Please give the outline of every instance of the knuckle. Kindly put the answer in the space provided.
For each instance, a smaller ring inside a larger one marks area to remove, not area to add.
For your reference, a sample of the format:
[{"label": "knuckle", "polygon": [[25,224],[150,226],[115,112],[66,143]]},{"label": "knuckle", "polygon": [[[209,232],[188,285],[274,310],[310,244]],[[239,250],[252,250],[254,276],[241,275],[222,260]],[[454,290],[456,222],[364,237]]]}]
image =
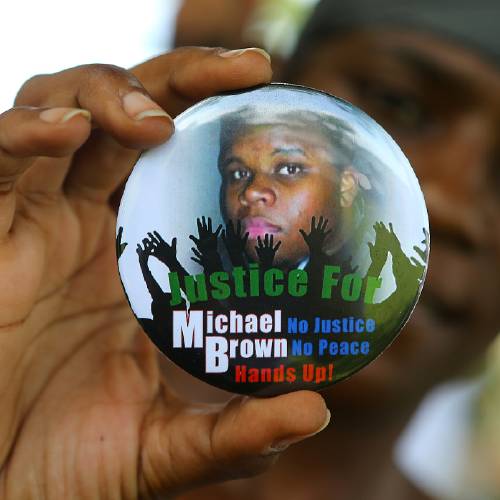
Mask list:
[{"label": "knuckle", "polygon": [[77,93],[94,94],[106,86],[111,86],[120,87],[125,86],[143,89],[139,81],[132,73],[121,67],[109,64],[87,64],[68,69],[52,74],[41,74],[33,76],[24,83],[18,92],[15,101],[15,105],[36,106],[40,106],[54,99],[48,99],[48,94],[54,95],[58,93],[67,94],[66,89],[62,88],[64,83],[68,86],[73,86]]},{"label": "knuckle", "polygon": [[90,64],[82,67],[83,76],[82,80],[87,91],[98,88],[104,84],[119,85],[125,84],[131,86],[138,87],[142,87],[139,81],[132,73],[121,67],[109,64]]},{"label": "knuckle", "polygon": [[82,66],[82,70],[88,78],[113,77],[119,77],[127,71],[123,68],[115,65],[108,64],[94,63]]},{"label": "knuckle", "polygon": [[17,93],[14,103],[16,105],[38,105],[38,97],[41,89],[45,87],[48,79],[51,75],[47,74],[39,74],[33,76],[24,82]]}]

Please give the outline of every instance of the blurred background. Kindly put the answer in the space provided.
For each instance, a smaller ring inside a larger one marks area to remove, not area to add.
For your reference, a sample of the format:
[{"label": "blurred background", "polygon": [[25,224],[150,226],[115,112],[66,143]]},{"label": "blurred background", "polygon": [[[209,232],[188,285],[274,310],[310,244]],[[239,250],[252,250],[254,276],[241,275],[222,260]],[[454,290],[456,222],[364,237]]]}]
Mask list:
[{"label": "blurred background", "polygon": [[[493,286],[475,287],[478,302],[499,305],[500,298],[493,282],[498,275],[498,247],[468,241],[452,223],[441,225],[443,208],[434,199],[434,192],[425,181],[422,186],[430,206],[431,238],[437,233],[435,258],[431,247],[430,283],[432,292],[427,300],[439,318],[441,329],[463,348],[443,350],[461,369],[449,362],[437,347],[432,358],[433,344],[429,344],[427,361],[408,365],[413,377],[403,392],[407,397],[412,383],[425,378],[430,368],[440,364],[454,367],[422,385],[423,395],[415,396],[416,405],[394,444],[392,461],[419,494],[394,493],[376,498],[403,500],[421,498],[464,500],[494,500],[500,498],[500,352],[498,311],[481,323],[491,309],[474,313],[477,329],[488,331],[475,350],[471,337],[461,334],[452,317],[465,307],[456,297],[460,284],[455,283],[455,274],[467,271],[474,260],[488,262],[483,283],[491,282]],[[3,68],[0,84],[0,113],[11,106],[17,90],[27,78],[36,74],[54,72],[76,65],[90,63],[108,63],[129,67],[177,46],[196,45],[235,48],[254,46],[265,48],[272,56],[276,79],[280,81],[293,74],[303,59],[289,59],[295,52],[300,35],[319,0],[145,0],[141,2],[89,0],[82,4],[60,0],[2,2],[0,9]],[[317,87],[349,98],[349,83],[356,82],[355,102],[384,125],[410,157],[419,177],[427,175],[425,164],[437,142],[449,138],[453,125],[465,110],[478,114],[485,106],[476,99],[464,99],[474,85],[467,83],[461,88],[446,84],[435,73],[430,87],[423,85],[416,90],[424,95],[420,100],[408,97],[410,93],[392,92],[393,84],[371,85],[363,75],[350,76],[347,85],[338,67],[329,78],[326,71],[333,60],[340,61],[343,54],[332,49],[330,59],[322,56],[321,47],[309,59],[323,57],[320,65],[325,71],[314,81],[314,67],[299,83],[318,82]],[[481,30],[481,24],[459,9],[468,3],[460,0],[454,8],[450,3],[444,12],[461,30],[474,38]],[[497,198],[493,205],[498,222],[499,137],[498,132],[489,143],[488,158],[496,158],[494,173],[481,173]],[[498,50],[493,41],[493,50],[477,51],[500,79]],[[448,99],[447,90],[423,110],[427,97],[439,84],[457,94],[456,102]],[[396,80],[406,81],[409,77],[381,60],[379,66]],[[345,498],[365,500],[370,497],[355,495],[314,495],[295,497],[300,499]],[[187,376],[176,373],[177,387],[181,390],[191,384]],[[432,35],[415,43],[425,53],[434,40]],[[207,387],[198,385],[191,391],[195,398],[211,393]],[[500,19],[495,2],[478,2],[492,5],[492,23]],[[475,129],[469,128],[460,145],[474,140]],[[498,78],[489,87],[492,99],[498,98]],[[486,29],[479,41],[489,48],[492,44]],[[467,200],[470,214],[479,204],[478,197]],[[479,265],[468,276],[479,281],[482,269]],[[444,20],[441,25],[447,44],[451,35]],[[372,58],[363,65],[371,72],[378,60]],[[454,249],[440,257],[440,243]],[[284,494],[274,493],[253,498],[284,498]],[[423,32],[436,32],[436,26],[430,20]],[[212,498],[208,490],[188,498]],[[435,165],[444,165],[449,158],[437,155]],[[463,154],[458,150],[456,158],[450,160],[455,168]],[[450,261],[456,262],[455,272],[445,272]],[[368,9],[379,2],[355,2]],[[417,2],[413,4],[438,6],[443,2]],[[474,335],[474,322],[467,324],[468,334]],[[404,38],[406,25],[393,36]],[[234,489],[229,498],[245,498]],[[452,203],[446,206],[449,214],[457,211]],[[410,84],[415,87],[420,77],[415,76]],[[440,329],[429,328],[433,335],[439,335]],[[340,387],[336,399],[344,401]],[[340,404],[338,411],[340,422],[343,409]],[[435,119],[440,112],[447,120]],[[490,226],[490,232],[495,233],[497,225]],[[359,20],[363,32],[367,24]],[[465,153],[475,148],[473,141]],[[446,281],[454,288],[446,291]],[[446,151],[454,147],[450,141]],[[391,351],[398,352],[398,343]],[[418,326],[426,329],[425,321]]]},{"label": "blurred background", "polygon": [[17,90],[26,79],[37,74],[55,72],[65,68],[88,63],[111,63],[124,67],[130,67],[176,46],[199,45],[235,48],[251,45],[263,46],[278,57],[276,63],[292,52],[302,25],[316,0],[279,0],[273,1],[249,0],[144,0],[140,4],[131,0],[115,1],[88,0],[83,8],[78,3],[61,0],[38,2],[30,0],[4,2],[0,8],[2,27],[0,34],[4,67],[0,88],[0,112],[11,106]]},{"label": "blurred background", "polygon": [[0,112],[10,108],[17,91],[25,80],[37,74],[51,73],[81,64],[94,63],[111,63],[124,67],[130,67],[164,51],[173,44],[174,24],[181,0],[144,0],[140,4],[131,0],[115,1],[89,0],[83,4],[71,1],[53,0],[39,2],[32,0],[4,1],[0,7],[1,24],[0,39],[4,68],[0,85]]}]

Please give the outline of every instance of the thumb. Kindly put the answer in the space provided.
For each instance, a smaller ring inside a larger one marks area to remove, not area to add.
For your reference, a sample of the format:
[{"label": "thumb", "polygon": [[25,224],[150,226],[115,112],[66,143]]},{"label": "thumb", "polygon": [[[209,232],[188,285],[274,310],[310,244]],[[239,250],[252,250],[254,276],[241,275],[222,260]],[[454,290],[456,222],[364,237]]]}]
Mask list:
[{"label": "thumb", "polygon": [[266,399],[257,399],[245,397],[237,397],[222,407],[213,405],[193,406],[186,405],[174,411],[165,409],[163,417],[161,408],[145,427],[143,449],[141,460],[141,486],[147,494],[154,496],[160,493],[176,494],[183,490],[205,483],[248,476],[261,472],[274,463],[279,453],[289,446],[322,431],[329,424],[330,414],[320,394],[308,391],[300,391]]}]

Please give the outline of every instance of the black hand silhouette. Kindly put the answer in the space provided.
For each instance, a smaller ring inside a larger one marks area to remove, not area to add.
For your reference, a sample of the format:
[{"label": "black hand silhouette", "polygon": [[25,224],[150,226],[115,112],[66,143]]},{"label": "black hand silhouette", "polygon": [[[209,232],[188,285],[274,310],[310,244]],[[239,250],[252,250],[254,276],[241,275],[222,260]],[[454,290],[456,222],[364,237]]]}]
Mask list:
[{"label": "black hand silhouette", "polygon": [[147,264],[148,259],[151,254],[152,256],[153,248],[153,244],[148,238],[144,238],[142,241],[143,247],[141,247],[141,244],[137,244],[136,251],[138,255],[141,266]]},{"label": "black hand silhouette", "polygon": [[194,255],[191,259],[192,260],[204,268],[204,272],[210,274],[219,271],[223,270],[222,262],[218,253],[217,252],[205,254],[201,253],[196,247],[192,247],[191,249]]},{"label": "black hand silhouette", "polygon": [[219,225],[215,231],[213,231],[212,222],[211,218],[202,217],[197,219],[198,234],[198,238],[192,235],[188,237],[197,245],[191,249],[194,255],[191,259],[202,266],[206,273],[210,273],[222,270],[222,262],[218,252],[218,237],[222,229],[222,225]]},{"label": "black hand silhouette", "polygon": [[[171,294],[164,292],[154,277],[148,266],[148,262],[149,256],[153,255],[158,258],[165,257],[162,253],[162,246],[168,247],[167,254],[173,250],[175,260],[175,250],[176,242],[174,237],[171,246],[167,245],[156,231],[155,235],[148,233],[149,238],[143,238],[142,245],[138,244],[136,248],[144,281],[151,296],[152,300],[151,309],[154,320],[157,324],[162,325],[169,320],[172,316],[167,314],[171,298]],[[173,255],[168,255],[169,259]]]},{"label": "black hand silhouette", "polygon": [[350,274],[355,273],[359,270],[359,265],[354,265],[353,267],[353,257],[349,256],[346,260],[342,262],[340,266],[343,272],[343,274]]},{"label": "black hand silhouette", "polygon": [[143,243],[148,240],[151,250],[150,251],[150,255],[152,255],[166,265],[171,269],[177,262],[177,251],[176,253],[177,238],[174,237],[170,245],[164,241],[160,234],[156,231],[152,231],[154,233],[148,232],[149,239],[143,239]]},{"label": "black hand silhouette", "polygon": [[264,241],[258,235],[257,241],[257,245],[255,248],[257,254],[259,258],[260,263],[263,268],[271,268],[276,254],[278,250],[281,245],[281,241],[278,241],[274,246],[273,235],[265,234]]},{"label": "black hand silhouette", "polygon": [[138,255],[140,265],[145,264],[147,263],[148,256],[146,253],[139,244],[137,244],[136,251]]},{"label": "black hand silhouette", "polygon": [[226,226],[226,229],[222,231],[221,235],[222,239],[230,257],[231,261],[234,266],[242,265],[244,261],[245,248],[249,237],[249,231],[242,235],[242,227],[240,219],[237,221],[236,230],[233,223],[230,219]]},{"label": "black hand silhouette", "polygon": [[310,230],[308,234],[302,229],[299,230],[301,234],[309,248],[310,254],[319,253],[321,252],[323,248],[324,242],[326,238],[332,231],[330,228],[328,231],[326,229],[328,225],[328,219],[324,219],[321,215],[316,225],[316,218],[317,217],[313,216],[311,222]]},{"label": "black hand silhouette", "polygon": [[220,224],[215,231],[213,231],[211,218],[209,216],[206,220],[204,216],[201,219],[197,218],[198,238],[192,235],[188,236],[195,244],[198,251],[205,255],[208,254],[213,254],[217,252],[217,248],[218,236],[222,229],[222,225]]},{"label": "black hand silhouette", "polygon": [[198,251],[196,247],[191,247],[191,249],[195,256],[190,259],[204,267],[208,264],[207,260],[204,257],[202,253]]},{"label": "black hand silhouette", "polygon": [[120,225],[116,239],[116,253],[118,260],[128,244],[125,242],[122,243],[123,229]]}]

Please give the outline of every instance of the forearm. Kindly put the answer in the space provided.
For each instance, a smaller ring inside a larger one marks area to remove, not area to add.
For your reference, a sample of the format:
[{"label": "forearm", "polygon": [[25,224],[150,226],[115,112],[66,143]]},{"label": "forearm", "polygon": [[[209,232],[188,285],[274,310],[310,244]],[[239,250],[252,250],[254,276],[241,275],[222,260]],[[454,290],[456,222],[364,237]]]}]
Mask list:
[{"label": "forearm", "polygon": [[162,295],[163,291],[152,274],[146,262],[141,262],[140,265],[143,277],[146,284],[148,290],[153,300]]}]

